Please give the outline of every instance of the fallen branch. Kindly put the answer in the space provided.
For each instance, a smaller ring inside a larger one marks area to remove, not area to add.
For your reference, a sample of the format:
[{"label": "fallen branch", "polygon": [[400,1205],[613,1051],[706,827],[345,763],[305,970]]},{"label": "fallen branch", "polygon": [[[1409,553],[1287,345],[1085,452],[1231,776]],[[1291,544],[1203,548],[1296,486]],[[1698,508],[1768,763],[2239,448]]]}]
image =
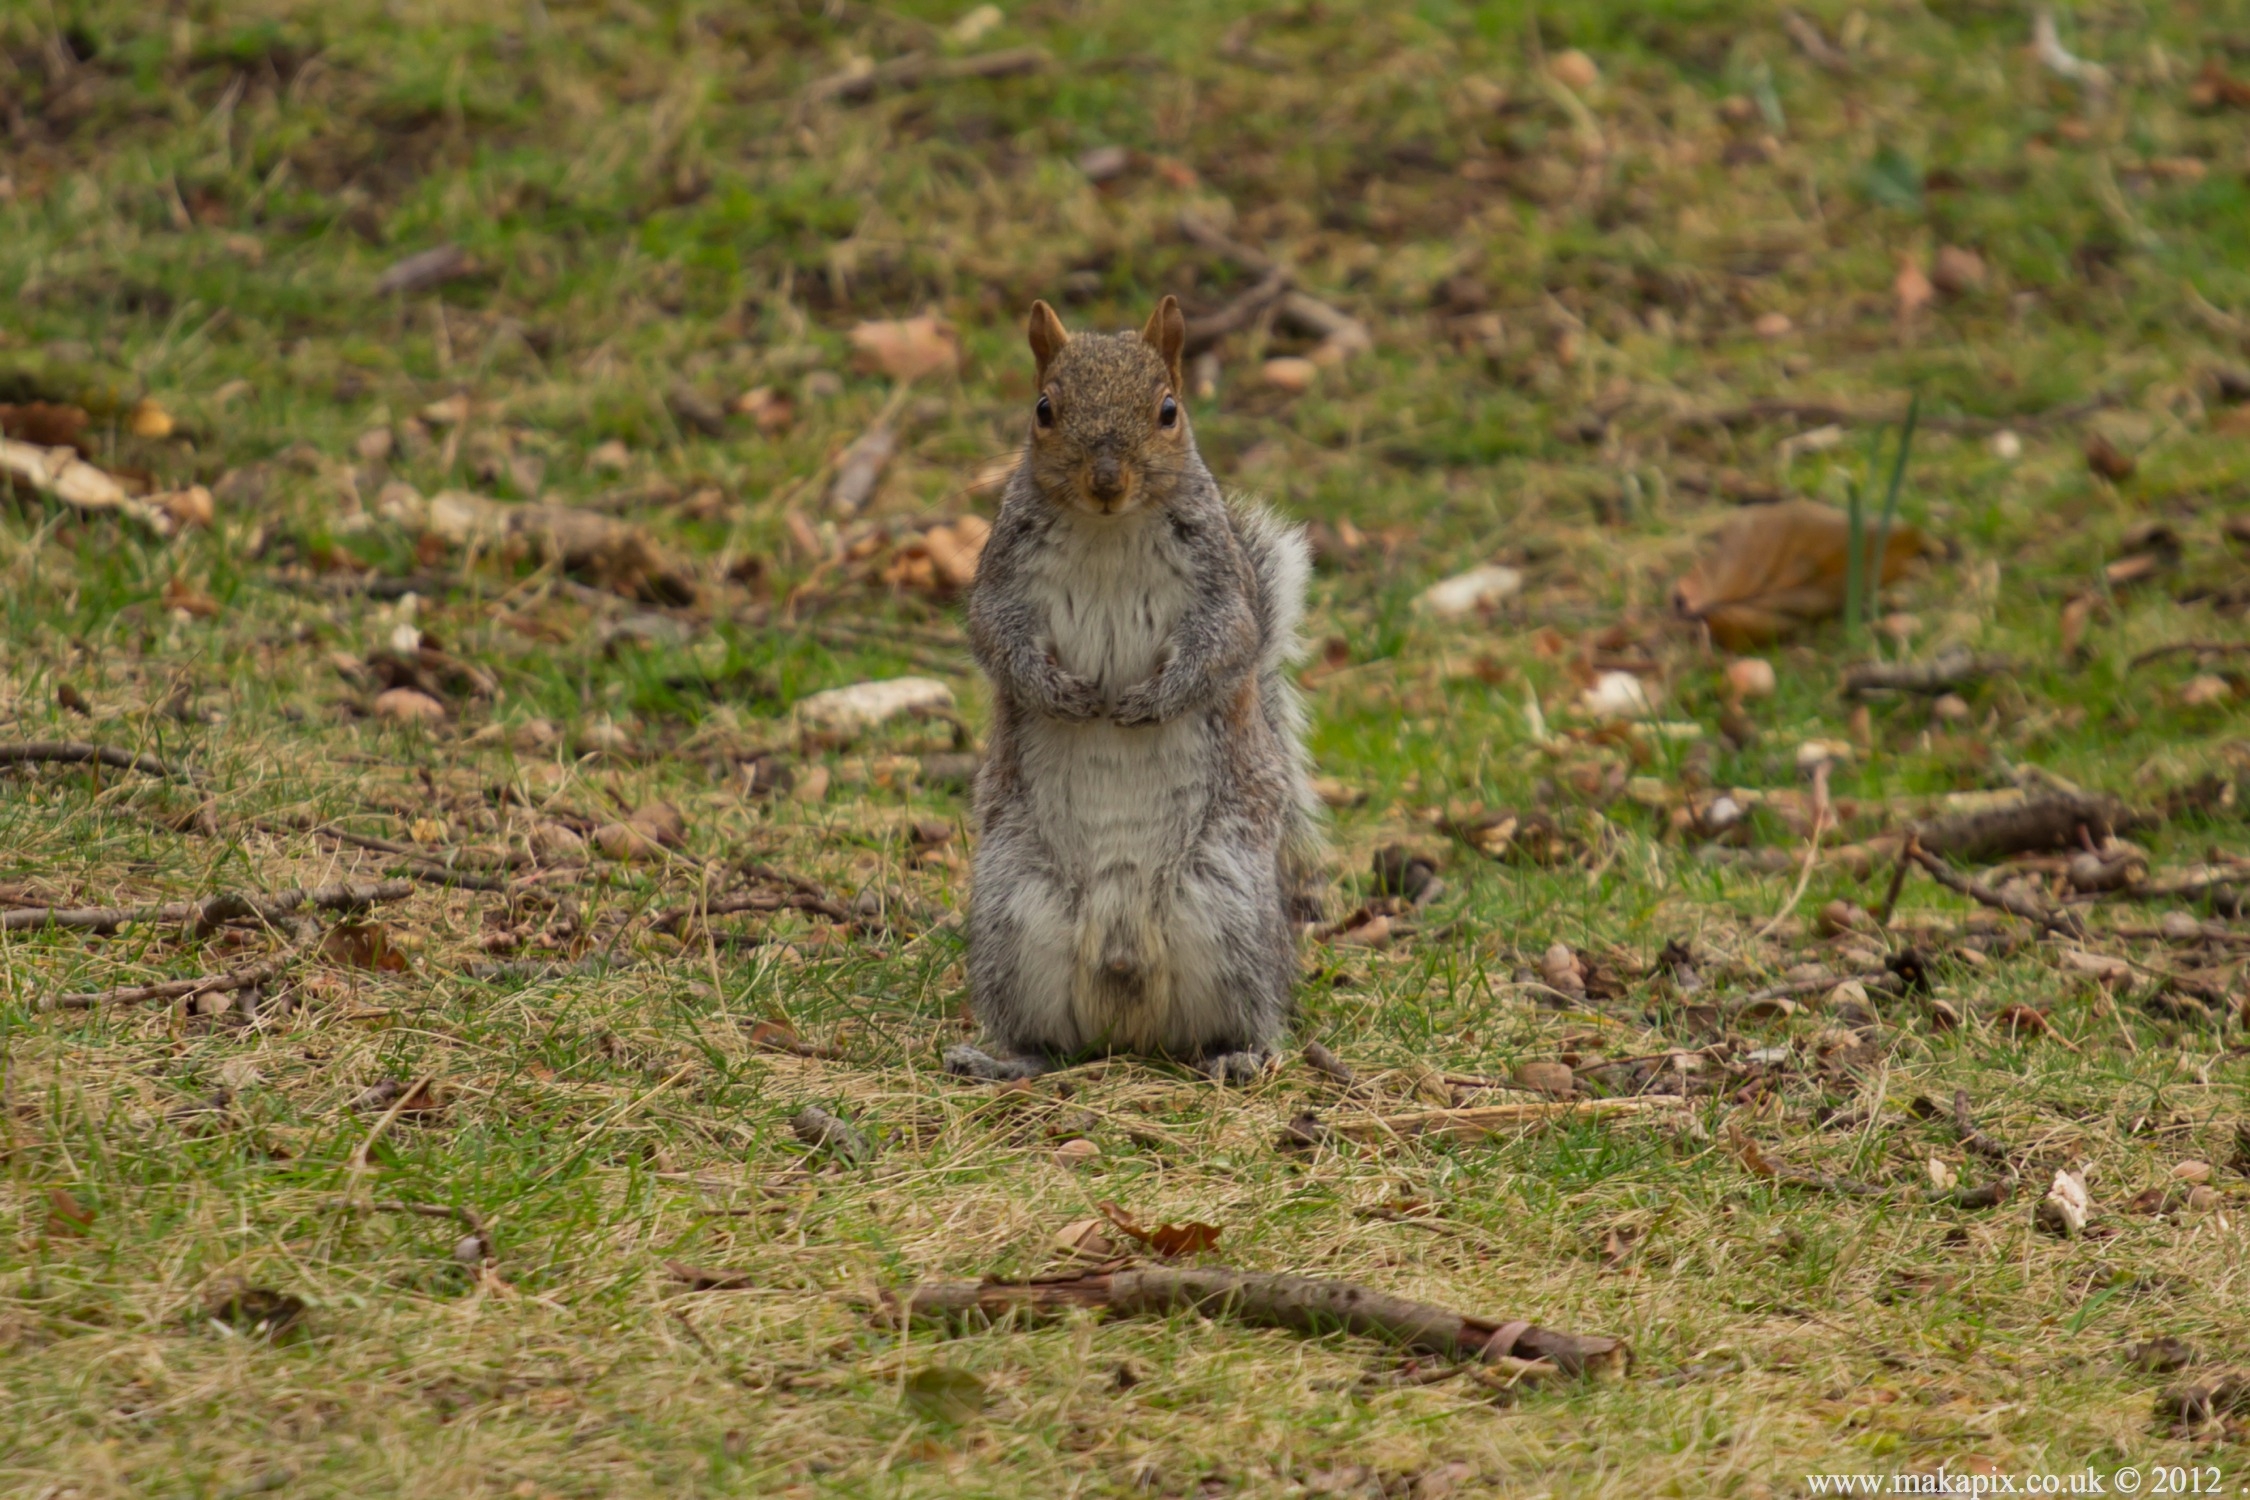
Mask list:
[{"label": "fallen branch", "polygon": [[[1739,427],[1775,421],[1791,421],[1815,425],[1891,425],[1903,421],[1904,408],[1850,408],[1838,404],[1762,398],[1733,407],[1675,413],[1669,425]],[[2118,397],[2106,392],[2044,411],[2001,418],[1921,414],[1917,424],[1927,430],[1981,434],[2004,429],[2027,429],[2070,422],[2117,403]]]},{"label": "fallen branch", "polygon": [[1953,1096],[1953,1122],[1961,1143],[1966,1150],[2005,1165],[2012,1161],[2012,1153],[2002,1144],[1976,1126],[1971,1110],[1970,1096],[1965,1089],[1956,1089]]},{"label": "fallen branch", "polygon": [[939,57],[919,53],[909,54],[881,64],[847,69],[820,79],[807,86],[801,98],[808,103],[833,100],[861,101],[885,90],[900,90],[977,78],[989,79],[1040,73],[1053,68],[1053,58],[1043,48],[1028,46],[991,51],[964,57]]},{"label": "fallen branch", "polygon": [[1940,856],[1925,850],[1916,850],[1913,861],[1940,884],[1981,904],[2031,921],[2045,929],[2074,937],[2085,936],[2084,924],[2075,913],[2067,910],[2050,910],[2039,903],[2017,893],[1997,890],[1955,870]]},{"label": "fallen branch", "polygon": [[1385,1294],[1352,1283],[1216,1267],[1127,1269],[1041,1282],[986,1281],[925,1284],[882,1294],[883,1311],[894,1325],[903,1319],[945,1322],[1098,1307],[1121,1315],[1165,1315],[1186,1311],[1319,1336],[1340,1330],[1448,1358],[1495,1364],[1504,1359],[1547,1360],[1564,1373],[1596,1377],[1622,1375],[1631,1363],[1624,1341],[1547,1329],[1530,1322],[1480,1318]]},{"label": "fallen branch", "polygon": [[2117,799],[2104,794],[2049,791],[1998,806],[1924,821],[1913,830],[1922,853],[1952,856],[1969,862],[1986,861],[2021,852],[2082,847],[2081,830],[2097,844],[2106,837],[2126,834],[2145,821]]},{"label": "fallen branch", "polygon": [[1878,692],[1903,692],[1934,696],[2009,670],[2011,664],[2002,658],[1980,657],[1966,651],[1951,651],[1925,663],[1862,662],[1851,666],[1844,673],[1841,690],[1845,697],[1859,697]]},{"label": "fallen branch", "polygon": [[0,745],[0,764],[59,763],[86,764],[94,763],[168,779],[188,779],[186,773],[153,756],[139,754],[86,742],[68,741],[36,741]]},{"label": "fallen branch", "polygon": [[1681,1096],[1643,1096],[1569,1101],[1511,1103],[1462,1108],[1438,1109],[1329,1124],[1323,1127],[1335,1136],[1357,1140],[1377,1140],[1396,1137],[1429,1136],[1477,1138],[1511,1128],[1561,1120],[1599,1120],[1681,1108],[1689,1102]]},{"label": "fallen branch", "polygon": [[1795,10],[1784,10],[1781,15],[1782,25],[1792,39],[1808,58],[1827,71],[1842,74],[1853,72],[1853,63],[1849,55],[1832,44],[1812,21]]},{"label": "fallen branch", "polygon": [[1735,1008],[1760,1002],[1817,993],[1824,994],[1847,982],[1856,982],[1867,987],[1889,987],[1897,984],[1897,975],[1888,969],[1788,981],[1762,988],[1742,997],[1736,1004]]},{"label": "fallen branch", "polygon": [[454,1247],[453,1255],[456,1261],[474,1270],[493,1259],[495,1252],[489,1224],[477,1211],[466,1206],[452,1206],[404,1200],[359,1200],[341,1198],[330,1200],[329,1207],[340,1211],[392,1213],[434,1219],[451,1219],[467,1229],[470,1233]]},{"label": "fallen branch", "polygon": [[851,922],[854,914],[824,897],[800,893],[752,892],[671,909],[658,914],[650,920],[649,929],[654,932],[674,933],[690,920],[752,912],[768,912],[786,909],[796,909],[823,916],[837,922]]},{"label": "fallen branch", "polygon": [[128,907],[57,908],[29,907],[0,912],[0,931],[12,932],[56,928],[106,934],[123,925],[142,923],[190,923],[199,937],[228,921],[252,918],[271,923],[301,909],[347,910],[406,897],[414,889],[410,881],[393,880],[375,883],[344,882],[310,888],[299,888],[261,897],[228,892],[199,901]]},{"label": "fallen branch", "polygon": [[2193,653],[2200,655],[2227,655],[2250,654],[2250,642],[2228,642],[2205,640],[2189,640],[2171,643],[2142,652],[2131,659],[2130,667],[2138,668],[2171,655]]},{"label": "fallen branch", "polygon": [[92,1009],[113,1004],[128,1004],[193,998],[208,993],[231,993],[247,989],[278,977],[286,969],[288,954],[231,971],[140,986],[120,987],[101,991],[64,993],[45,998],[38,1007],[43,1011],[62,1009]]},{"label": "fallen branch", "polygon": [[1199,352],[1217,343],[1220,339],[1249,325],[1268,308],[1279,302],[1289,289],[1290,274],[1282,267],[1273,267],[1253,286],[1216,311],[1190,319],[1187,325],[1186,350],[1191,353]]}]

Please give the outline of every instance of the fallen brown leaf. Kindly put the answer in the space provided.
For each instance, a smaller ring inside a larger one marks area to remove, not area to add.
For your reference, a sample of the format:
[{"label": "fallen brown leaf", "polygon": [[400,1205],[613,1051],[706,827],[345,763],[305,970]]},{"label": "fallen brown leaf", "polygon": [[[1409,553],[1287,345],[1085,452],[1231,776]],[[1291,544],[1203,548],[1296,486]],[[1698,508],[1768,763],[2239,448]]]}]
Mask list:
[{"label": "fallen brown leaf", "polygon": [[1199,1221],[1169,1222],[1147,1227],[1140,1226],[1115,1202],[1104,1202],[1098,1205],[1103,1215],[1121,1232],[1160,1256],[1168,1258],[1205,1252],[1215,1247],[1222,1233],[1221,1227]]},{"label": "fallen brown leaf", "polygon": [[1982,290],[1988,277],[1985,263],[1975,251],[1959,246],[1947,245],[1940,247],[1934,255],[1929,277],[1936,289],[1952,297],[1966,296]]},{"label": "fallen brown leaf", "polygon": [[2211,109],[2224,107],[2250,109],[2250,82],[2232,77],[2217,59],[2206,60],[2201,71],[2189,87],[2188,96],[2190,104],[2199,109]]},{"label": "fallen brown leaf", "polygon": [[2086,462],[2091,471],[2113,482],[2122,482],[2134,473],[2137,463],[2131,456],[2122,452],[2102,434],[2096,433],[2088,437],[2084,447]]},{"label": "fallen brown leaf", "polygon": [[[1741,511],[1716,534],[1711,550],[1693,566],[1674,591],[1674,607],[1682,616],[1703,622],[1720,645],[1733,650],[1773,641],[1805,625],[1841,612],[1844,602],[1850,521],[1844,512],[1811,501],[1797,500]],[[1935,549],[1923,533],[1911,525],[1899,525],[1890,533],[1879,572],[1882,583],[1894,582],[1917,557]]]},{"label": "fallen brown leaf", "polygon": [[49,1189],[45,1231],[48,1235],[81,1236],[89,1231],[95,1219],[95,1213],[81,1204],[68,1190],[59,1187]]},{"label": "fallen brown leaf", "polygon": [[198,618],[212,618],[221,613],[222,606],[214,599],[176,575],[167,582],[163,594],[163,603],[168,610],[180,610]]},{"label": "fallen brown leaf", "polygon": [[928,313],[910,319],[861,322],[850,331],[849,339],[856,352],[856,361],[863,370],[876,371],[902,381],[953,371],[959,366],[961,352],[957,333],[953,325]]},{"label": "fallen brown leaf", "polygon": [[1899,318],[1903,322],[1910,322],[1934,299],[1935,291],[1932,281],[1914,257],[1901,257],[1892,285]]},{"label": "fallen brown leaf", "polygon": [[84,458],[91,458],[92,452],[78,437],[90,420],[87,412],[76,405],[35,401],[21,404],[0,404],[0,435],[46,447],[73,447]]},{"label": "fallen brown leaf", "polygon": [[324,958],[340,966],[380,972],[405,972],[411,967],[406,955],[392,944],[386,926],[380,923],[340,922],[323,936],[319,950]]},{"label": "fallen brown leaf", "polygon": [[686,1284],[690,1289],[699,1291],[720,1290],[731,1291],[756,1289],[757,1282],[750,1272],[693,1266],[676,1260],[666,1260],[665,1265],[674,1279]]}]

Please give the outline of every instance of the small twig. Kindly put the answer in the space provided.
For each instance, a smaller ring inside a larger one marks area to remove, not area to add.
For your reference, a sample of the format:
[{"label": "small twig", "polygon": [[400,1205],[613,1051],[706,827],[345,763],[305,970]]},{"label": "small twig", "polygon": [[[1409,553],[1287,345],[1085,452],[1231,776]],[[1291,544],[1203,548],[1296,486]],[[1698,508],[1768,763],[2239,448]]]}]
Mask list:
[{"label": "small twig", "polygon": [[59,763],[97,763],[119,769],[133,770],[165,779],[190,779],[187,773],[155,757],[79,741],[35,741],[0,745],[0,764]]},{"label": "small twig", "polygon": [[1252,323],[1260,314],[1280,300],[1290,288],[1290,275],[1285,268],[1275,266],[1268,270],[1260,281],[1216,311],[1189,320],[1186,346],[1189,352],[1198,352],[1216,343],[1222,338]]},{"label": "small twig", "polygon": [[1348,1086],[1356,1081],[1355,1071],[1327,1047],[1318,1041],[1309,1041],[1303,1049],[1303,1059],[1308,1066],[1338,1083]]},{"label": "small twig", "polygon": [[1884,899],[1876,916],[1876,926],[1881,930],[1887,930],[1894,916],[1907,876],[1920,852],[1919,834],[1910,830],[1899,853]]},{"label": "small twig", "polygon": [[1997,890],[1954,870],[1940,855],[1918,849],[1913,856],[1914,862],[1942,885],[1983,905],[2015,915],[2049,930],[2074,937],[2084,937],[2084,924],[2074,912],[2050,910],[2037,902],[2013,892]]},{"label": "small twig", "polygon": [[292,955],[284,955],[228,972],[138,986],[120,987],[101,991],[65,993],[48,997],[38,1006],[42,1010],[71,1009],[93,1009],[107,1005],[190,998],[209,993],[227,993],[247,989],[280,976]]},{"label": "small twig", "polygon": [[1976,1125],[1972,1116],[1970,1096],[1966,1090],[1956,1088],[1953,1097],[1953,1122],[1963,1147],[1973,1153],[2004,1164],[2011,1162],[2014,1156],[2007,1148]]},{"label": "small twig", "polygon": [[834,100],[859,101],[887,89],[909,89],[933,84],[980,78],[997,78],[1045,72],[1053,66],[1053,57],[1040,47],[1026,46],[952,58],[913,53],[878,65],[847,70],[818,79],[803,90],[802,101],[809,103]]},{"label": "small twig", "polygon": [[1818,859],[1820,840],[1825,829],[1829,811],[1829,762],[1823,759],[1816,768],[1814,774],[1814,818],[1802,867],[1792,894],[1771,919],[1754,934],[1754,940],[1762,940],[1778,928],[1794,911],[1803,897]]},{"label": "small twig", "polygon": [[2009,671],[2011,663],[1999,657],[1981,657],[1964,650],[1946,652],[1928,663],[1861,662],[1847,667],[1840,688],[1845,697],[1862,697],[1874,692],[1892,691],[1931,695],[1943,694],[1985,677]]},{"label": "small twig", "polygon": [[330,1201],[329,1206],[335,1210],[395,1213],[437,1219],[453,1219],[489,1244],[489,1227],[478,1211],[466,1206],[452,1206],[401,1200],[361,1200],[338,1198]]},{"label": "small twig", "polygon": [[1788,981],[1759,989],[1741,997],[1735,1004],[1735,1009],[1758,1002],[1816,993],[1827,993],[1842,983],[1856,982],[1868,987],[1890,986],[1897,982],[1896,974],[1887,969]]},{"label": "small twig", "polygon": [[2227,655],[2250,654],[2250,642],[2227,642],[2204,640],[2189,640],[2171,643],[2145,651],[2133,657],[2129,666],[2137,668],[2171,655],[2190,653],[2201,655]]},{"label": "small twig", "polygon": [[1784,10],[1781,15],[1783,27],[1808,58],[1827,71],[1846,75],[1853,71],[1853,63],[1849,55],[1832,44],[1812,21],[1795,10]]},{"label": "small twig", "polygon": [[253,917],[270,924],[302,908],[325,910],[346,910],[407,897],[414,888],[408,880],[394,880],[375,883],[344,882],[311,888],[298,888],[264,896],[224,893],[201,901],[127,907],[66,908],[30,907],[0,912],[0,931],[30,931],[49,927],[106,934],[120,926],[137,923],[191,923],[199,937],[230,921]]},{"label": "small twig", "polygon": [[[348,1169],[355,1174],[369,1171],[368,1153],[389,1128],[409,1107],[428,1108],[427,1090],[435,1083],[436,1074],[428,1074],[398,1095],[353,1152],[349,1160]],[[413,1104],[418,1099],[422,1099],[422,1104]]]}]

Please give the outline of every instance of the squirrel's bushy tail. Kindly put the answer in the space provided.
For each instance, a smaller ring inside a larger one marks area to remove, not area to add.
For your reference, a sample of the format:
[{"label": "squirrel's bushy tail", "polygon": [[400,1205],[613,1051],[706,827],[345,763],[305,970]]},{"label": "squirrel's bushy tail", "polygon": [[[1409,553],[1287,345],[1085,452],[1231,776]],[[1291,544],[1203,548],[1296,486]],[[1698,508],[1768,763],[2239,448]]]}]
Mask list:
[{"label": "squirrel's bushy tail", "polygon": [[1304,655],[1299,632],[1313,560],[1304,530],[1255,500],[1230,495],[1228,505],[1232,526],[1253,568],[1260,635],[1260,691],[1265,715],[1283,749],[1288,768],[1292,808],[1281,851],[1282,896],[1294,919],[1318,918],[1321,804],[1314,792],[1304,742],[1306,715],[1286,669]]}]

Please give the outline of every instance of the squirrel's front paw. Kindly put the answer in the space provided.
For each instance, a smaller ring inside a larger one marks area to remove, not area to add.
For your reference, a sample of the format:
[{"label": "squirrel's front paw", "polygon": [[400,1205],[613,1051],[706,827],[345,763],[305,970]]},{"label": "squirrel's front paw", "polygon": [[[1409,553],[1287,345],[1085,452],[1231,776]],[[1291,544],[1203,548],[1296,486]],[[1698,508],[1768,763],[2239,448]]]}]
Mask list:
[{"label": "squirrel's front paw", "polygon": [[1068,672],[1057,669],[1050,682],[1050,712],[1057,717],[1074,720],[1085,720],[1098,717],[1103,709],[1102,694],[1093,683]]},{"label": "squirrel's front paw", "polygon": [[1120,697],[1112,716],[1114,722],[1122,726],[1131,727],[1158,723],[1162,718],[1157,679],[1150,678],[1125,691]]}]

